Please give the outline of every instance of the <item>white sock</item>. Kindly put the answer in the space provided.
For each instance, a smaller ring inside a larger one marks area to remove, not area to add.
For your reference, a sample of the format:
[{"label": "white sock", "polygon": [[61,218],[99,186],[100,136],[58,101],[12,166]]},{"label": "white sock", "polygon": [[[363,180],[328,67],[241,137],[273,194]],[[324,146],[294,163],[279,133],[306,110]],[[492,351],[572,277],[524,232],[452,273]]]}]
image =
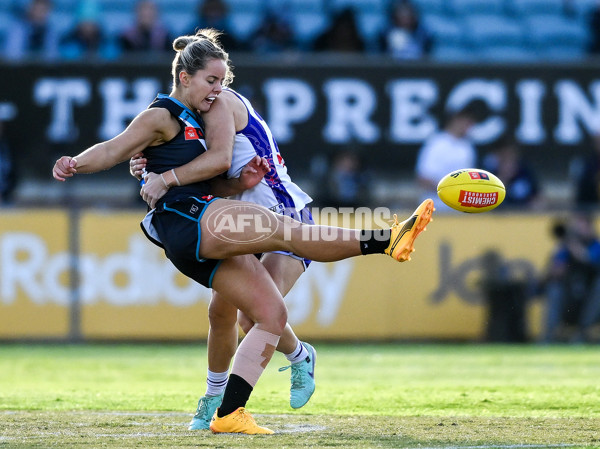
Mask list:
[{"label": "white sock", "polygon": [[216,396],[221,395],[224,391],[227,384],[228,376],[228,371],[218,373],[207,370],[207,387],[206,391],[205,396]]},{"label": "white sock", "polygon": [[296,349],[292,353],[288,354],[284,354],[288,361],[292,364],[297,363],[306,359],[310,355],[304,345],[303,346],[298,338]]}]

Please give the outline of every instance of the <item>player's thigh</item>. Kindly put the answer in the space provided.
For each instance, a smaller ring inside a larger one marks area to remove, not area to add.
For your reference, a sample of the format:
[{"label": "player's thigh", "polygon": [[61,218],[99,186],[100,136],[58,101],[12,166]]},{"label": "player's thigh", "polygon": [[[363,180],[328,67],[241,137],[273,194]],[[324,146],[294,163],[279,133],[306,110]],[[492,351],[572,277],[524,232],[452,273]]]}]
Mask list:
[{"label": "player's thigh", "polygon": [[[293,286],[300,276],[305,270],[304,262],[291,256],[277,253],[265,253],[261,259],[261,262],[265,267],[271,276],[280,293],[285,296]],[[238,311],[238,323],[246,333],[254,324],[243,312]]]},{"label": "player's thigh", "polygon": [[282,296],[264,266],[252,255],[242,255],[223,260],[214,276],[211,287],[226,301],[241,311],[254,322],[274,327],[271,332],[282,331],[287,321],[287,312]]},{"label": "player's thigh", "polygon": [[202,239],[200,249],[201,254],[206,258],[221,259],[243,254],[250,254],[289,249],[290,245],[285,236],[298,231],[299,223],[291,218],[276,214],[262,206],[240,201],[220,199],[209,204],[202,217],[201,224]]}]

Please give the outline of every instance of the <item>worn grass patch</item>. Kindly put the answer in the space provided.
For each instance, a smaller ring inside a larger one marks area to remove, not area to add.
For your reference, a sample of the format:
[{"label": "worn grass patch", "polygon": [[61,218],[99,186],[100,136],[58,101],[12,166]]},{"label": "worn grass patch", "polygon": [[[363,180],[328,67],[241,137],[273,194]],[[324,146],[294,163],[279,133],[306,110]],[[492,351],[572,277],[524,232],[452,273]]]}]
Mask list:
[{"label": "worn grass patch", "polygon": [[287,364],[281,355],[275,357],[258,384],[248,406],[260,424],[273,428],[278,434],[270,436],[213,435],[209,432],[189,432],[186,427],[205,385],[206,347],[193,345],[0,345],[0,447],[96,447],[119,448],[141,447],[286,448],[304,447],[343,448],[464,448],[600,447],[600,350],[594,346],[412,345],[408,344],[368,345],[318,345],[317,390],[309,404],[297,412],[288,407],[289,371],[278,373],[275,367]]},{"label": "worn grass patch", "polygon": [[357,416],[257,415],[259,422],[278,431],[273,436],[214,435],[208,431],[188,431],[186,426],[191,415],[179,413],[69,412],[0,412],[3,425],[0,447],[109,447],[130,448],[139,447],[166,448],[171,447],[256,448],[395,448],[452,447],[600,447],[600,418],[527,418],[403,417]]}]

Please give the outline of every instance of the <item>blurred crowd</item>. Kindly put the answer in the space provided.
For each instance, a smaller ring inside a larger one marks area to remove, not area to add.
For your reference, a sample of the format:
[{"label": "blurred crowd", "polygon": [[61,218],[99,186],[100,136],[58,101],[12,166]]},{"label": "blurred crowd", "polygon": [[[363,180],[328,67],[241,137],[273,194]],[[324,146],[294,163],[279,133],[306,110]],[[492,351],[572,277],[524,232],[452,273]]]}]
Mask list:
[{"label": "blurred crowd", "polygon": [[[102,0],[82,0],[59,10],[56,0],[30,0],[26,3],[15,0],[15,4],[0,15],[0,32],[3,44],[2,57],[8,60],[40,57],[46,60],[75,60],[95,58],[103,60],[114,60],[135,52],[169,52],[174,38],[182,34],[193,34],[198,28],[213,27],[223,31],[222,41],[226,50],[266,53],[275,53],[287,51],[386,52],[398,58],[415,59],[425,56],[430,48],[431,38],[419,21],[417,9],[407,0],[392,2],[386,11],[386,18],[368,33],[360,26],[356,9],[349,7],[330,9],[323,7],[322,16],[313,24],[297,23],[284,8],[274,6],[263,9],[258,19],[249,11],[246,22],[238,10],[233,16],[230,4],[224,0],[197,0],[194,10],[165,11],[168,5],[151,0],[138,0],[133,11],[115,9]],[[311,16],[301,15],[301,21],[312,20]]]},{"label": "blurred crowd", "polygon": [[[571,58],[600,52],[600,5],[593,9],[591,0],[553,0],[551,4],[560,3],[559,7],[520,13],[518,0],[471,1],[455,0],[447,3],[421,0],[278,0],[186,0],[178,3],[176,8],[163,0],[139,0],[135,2],[107,0],[3,0],[0,4],[0,33],[1,57],[10,60],[29,58],[76,60],[87,59],[114,60],[136,52],[169,52],[175,36],[189,34],[202,27],[214,27],[224,32],[223,42],[227,51],[241,51],[265,54],[295,51],[364,52],[386,54],[395,59],[413,60],[431,57],[435,59],[468,59],[480,54],[492,59],[528,58],[535,59],[547,49],[554,49],[553,57]],[[535,48],[537,37],[526,36],[529,23],[524,20],[539,19],[541,29],[546,22],[549,28],[541,39],[542,49]],[[458,8],[469,8],[471,2],[473,13],[468,17]],[[583,1],[589,6],[584,10],[579,6]]]}]

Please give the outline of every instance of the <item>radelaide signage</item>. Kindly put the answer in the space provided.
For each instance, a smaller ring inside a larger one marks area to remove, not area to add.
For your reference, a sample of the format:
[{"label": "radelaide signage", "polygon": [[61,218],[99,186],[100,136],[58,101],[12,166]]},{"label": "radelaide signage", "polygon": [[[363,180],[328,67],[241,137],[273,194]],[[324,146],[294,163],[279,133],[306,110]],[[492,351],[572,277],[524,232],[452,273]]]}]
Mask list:
[{"label": "radelaide signage", "polygon": [[[205,339],[208,331],[207,307],[212,292],[181,275],[155,246],[145,239],[139,229],[140,213],[83,211],[76,221],[62,211],[29,210],[2,213],[0,217],[0,339],[67,338],[75,334],[82,339],[175,340]],[[439,214],[419,240],[412,262],[400,264],[383,255],[358,257],[334,263],[313,263],[286,297],[289,321],[301,337],[332,339],[392,339],[396,338],[477,339],[483,335],[488,320],[486,300],[481,291],[486,251],[493,250],[499,255],[509,273],[516,278],[534,280],[539,277],[552,249],[550,230],[551,217],[543,215],[505,215],[494,213],[477,216],[454,213],[447,215]],[[532,301],[527,306],[531,334],[540,333],[541,301]],[[73,241],[78,241],[78,250],[74,254]],[[78,225],[78,233],[73,233],[72,225]]]},{"label": "radelaide signage", "polygon": [[68,216],[64,211],[33,210],[21,212],[2,209],[0,215],[0,338],[67,338],[70,330],[70,286],[71,274],[70,268],[72,260],[70,257]]}]

